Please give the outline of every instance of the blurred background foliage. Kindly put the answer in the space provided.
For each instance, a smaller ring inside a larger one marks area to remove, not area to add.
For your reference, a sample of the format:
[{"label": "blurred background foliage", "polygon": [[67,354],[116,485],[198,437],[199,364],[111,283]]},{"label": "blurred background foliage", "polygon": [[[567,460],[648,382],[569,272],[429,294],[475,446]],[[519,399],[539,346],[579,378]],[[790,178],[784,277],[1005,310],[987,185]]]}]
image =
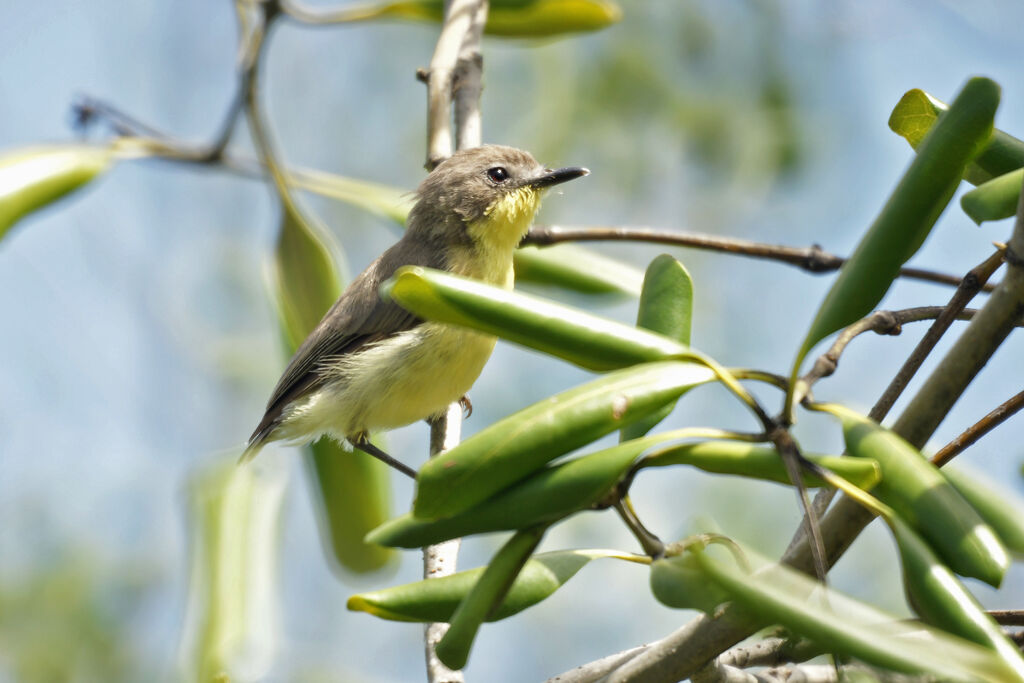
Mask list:
[{"label": "blurred background foliage", "polygon": [[[280,338],[265,276],[280,220],[272,194],[258,183],[213,170],[142,161],[121,164],[88,191],[15,227],[0,245],[0,520],[0,681],[147,680],[177,677],[188,587],[187,481],[206,461],[237,454],[282,366]],[[625,2],[622,23],[600,33],[564,40],[485,40],[484,139],[528,148],[545,163],[588,165],[594,175],[547,200],[540,221],[584,225],[652,225],[848,251],[868,225],[912,154],[885,124],[902,92],[916,86],[948,99],[969,75],[982,72],[1005,86],[997,126],[1022,136],[1024,104],[1016,29],[1024,18],[1020,6],[998,0],[965,8],[945,1],[811,3],[805,0],[687,0],[683,2]],[[105,98],[157,128],[197,142],[214,134],[233,93],[236,28],[230,2],[127,3],[0,3],[0,149],[70,138],[69,104],[79,94]],[[280,150],[289,162],[412,190],[422,177],[425,97],[412,71],[428,62],[437,33],[433,25],[389,23],[313,29],[286,22],[269,44],[264,99]],[[419,626],[398,627],[344,611],[347,596],[384,580],[332,572],[324,554],[302,464],[289,449],[268,449],[256,467],[299,471],[287,492],[281,524],[279,654],[268,679],[292,681],[415,680],[422,672]],[[535,680],[661,635],[679,624],[680,616],[653,601],[642,568],[609,565],[584,571],[557,599],[483,631],[468,675],[485,680]],[[676,251],[695,278],[694,345],[725,363],[784,371],[829,281],[770,264]],[[790,490],[689,472],[639,481],[632,496],[644,520],[668,534],[683,534],[703,514],[770,556],[782,548],[798,516]],[[476,387],[467,433],[587,377],[583,371],[502,343]],[[871,403],[917,337],[909,329],[901,338],[861,341],[845,355],[839,374],[818,389],[862,408]],[[395,239],[395,224],[350,206],[310,195],[304,198],[346,253],[348,272],[357,272]],[[1006,228],[977,230],[966,216],[950,210],[915,262],[960,274],[982,260]],[[888,551],[852,553],[836,570],[838,587],[898,609],[902,600]],[[1012,378],[991,372],[980,377],[934,438],[942,444],[1017,389]],[[1020,441],[1012,424],[996,432],[968,460],[1019,489]],[[719,392],[683,401],[665,427],[698,424],[743,428],[746,416]],[[633,549],[633,540],[607,519],[583,517],[545,539],[550,548],[593,545]],[[425,458],[427,427],[415,425],[391,434],[389,450],[413,465]],[[945,300],[945,289],[901,282],[884,304],[895,307]],[[635,301],[577,296],[566,298],[627,322],[635,321]],[[797,430],[808,450],[836,451],[836,434],[809,419]],[[661,248],[617,245],[596,248],[643,268]],[[1013,567],[1001,593],[979,589],[982,600],[1020,602],[1020,567]],[[463,566],[480,565],[497,545],[487,538],[466,544]],[[417,552],[387,570],[408,581],[420,572]],[[411,488],[395,479],[395,512],[405,511]],[[1011,339],[993,363],[1021,351]],[[857,544],[878,543],[876,529]],[[233,143],[252,152],[242,133]]]}]

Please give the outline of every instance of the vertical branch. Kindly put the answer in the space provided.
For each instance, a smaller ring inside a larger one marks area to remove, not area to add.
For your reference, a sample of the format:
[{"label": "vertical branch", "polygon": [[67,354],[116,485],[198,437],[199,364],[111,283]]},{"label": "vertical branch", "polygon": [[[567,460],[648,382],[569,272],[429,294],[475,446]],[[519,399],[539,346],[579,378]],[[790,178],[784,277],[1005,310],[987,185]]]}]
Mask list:
[{"label": "vertical branch", "polygon": [[[451,104],[455,101],[455,131],[456,149],[476,147],[481,144],[480,94],[482,90],[482,70],[481,39],[488,9],[488,0],[446,0],[445,19],[426,78],[428,96],[427,129],[428,134],[426,168],[431,170],[452,153]],[[433,683],[461,683],[464,679],[461,672],[452,671],[437,659],[435,648],[448,629],[448,624],[433,623],[425,625],[425,648],[428,682]],[[431,422],[430,452],[432,457],[457,445],[461,434],[462,407],[460,403],[452,403],[445,415]],[[456,539],[423,549],[424,578],[449,575],[455,572],[460,541]]]}]

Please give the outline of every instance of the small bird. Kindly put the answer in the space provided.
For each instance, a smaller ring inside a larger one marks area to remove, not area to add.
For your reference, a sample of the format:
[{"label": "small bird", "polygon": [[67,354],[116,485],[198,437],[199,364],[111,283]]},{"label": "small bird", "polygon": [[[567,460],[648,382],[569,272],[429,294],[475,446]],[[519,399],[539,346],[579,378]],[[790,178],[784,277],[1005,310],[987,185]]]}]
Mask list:
[{"label": "small bird", "polygon": [[546,188],[589,174],[586,168],[570,167],[554,170],[544,167],[525,151],[505,146],[489,145],[459,151],[438,165],[419,186],[403,237],[357,276],[295,353],[273,391],[263,417],[250,439],[241,460],[251,459],[267,442],[279,440],[302,444],[326,434],[366,452],[413,477],[416,472],[370,443],[369,434],[441,415],[450,403],[464,399],[494,349],[495,337],[472,330],[424,320],[379,295],[379,287],[401,267],[411,265],[429,267],[511,289],[514,281],[513,252],[529,229]]}]

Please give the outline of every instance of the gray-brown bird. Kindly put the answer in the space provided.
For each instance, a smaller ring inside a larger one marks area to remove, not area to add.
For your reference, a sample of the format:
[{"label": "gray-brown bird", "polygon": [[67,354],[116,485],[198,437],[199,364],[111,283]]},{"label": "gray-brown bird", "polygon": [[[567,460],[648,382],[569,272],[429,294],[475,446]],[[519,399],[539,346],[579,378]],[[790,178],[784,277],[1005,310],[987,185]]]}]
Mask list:
[{"label": "gray-brown bird", "polygon": [[528,152],[505,146],[489,145],[457,152],[435,168],[419,186],[403,237],[358,275],[298,349],[272,393],[265,412],[242,457],[251,458],[269,441],[309,442],[325,434],[346,441],[414,477],[414,471],[369,443],[369,435],[376,430],[391,429],[442,414],[450,404],[467,393],[494,349],[495,337],[467,329],[421,319],[379,295],[379,286],[405,265],[430,267],[511,289],[513,284],[513,252],[530,227],[546,188],[588,174],[587,168],[571,167],[552,170],[538,163]]}]

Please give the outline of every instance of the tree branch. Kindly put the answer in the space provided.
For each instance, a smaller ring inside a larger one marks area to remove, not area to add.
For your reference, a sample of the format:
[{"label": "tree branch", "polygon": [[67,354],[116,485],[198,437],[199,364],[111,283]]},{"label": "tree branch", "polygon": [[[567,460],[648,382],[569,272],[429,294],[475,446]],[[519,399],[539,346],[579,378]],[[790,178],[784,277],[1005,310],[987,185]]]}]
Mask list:
[{"label": "tree branch", "polygon": [[[827,252],[818,245],[804,248],[769,244],[740,239],[656,229],[645,227],[600,227],[566,228],[555,226],[534,226],[523,240],[522,245],[547,246],[564,242],[589,241],[632,241],[657,243],[782,262],[812,273],[823,273],[837,271],[848,259]],[[915,268],[901,268],[900,276],[941,284],[955,286],[962,280],[956,276]],[[984,287],[983,291],[991,291],[992,287]]]},{"label": "tree branch", "polygon": [[932,462],[938,467],[942,467],[964,450],[976,442],[986,434],[1023,408],[1024,408],[1024,390],[996,408],[941,449],[932,458]]}]

